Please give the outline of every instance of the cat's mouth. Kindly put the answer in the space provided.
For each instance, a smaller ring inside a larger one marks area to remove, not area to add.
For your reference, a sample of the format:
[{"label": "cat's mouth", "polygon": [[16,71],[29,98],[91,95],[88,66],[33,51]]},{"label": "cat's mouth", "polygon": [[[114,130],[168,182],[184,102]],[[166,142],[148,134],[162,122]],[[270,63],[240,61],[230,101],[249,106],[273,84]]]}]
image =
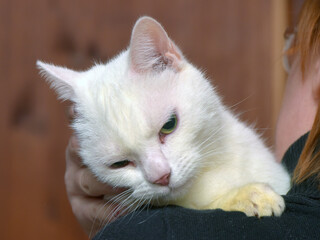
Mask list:
[{"label": "cat's mouth", "polygon": [[151,205],[156,206],[163,206],[171,204],[175,204],[178,198],[179,199],[183,198],[187,191],[185,190],[187,189],[182,186],[178,186],[180,187],[162,187],[165,188],[162,192],[159,192],[153,196],[151,202],[150,200]]},{"label": "cat's mouth", "polygon": [[172,181],[166,186],[157,185],[153,184],[143,185],[135,189],[132,189],[132,196],[136,199],[144,199],[147,201],[151,201],[152,205],[155,205],[152,203],[154,203],[159,206],[164,204],[168,204],[176,199],[180,198],[187,193],[188,190],[192,181],[183,181],[176,182]]},{"label": "cat's mouth", "polygon": [[170,201],[179,198],[185,194],[189,188],[190,184],[190,181],[187,181],[180,184],[169,184],[169,186],[162,186],[157,195],[159,195],[155,198],[163,198],[163,200],[168,201]]}]

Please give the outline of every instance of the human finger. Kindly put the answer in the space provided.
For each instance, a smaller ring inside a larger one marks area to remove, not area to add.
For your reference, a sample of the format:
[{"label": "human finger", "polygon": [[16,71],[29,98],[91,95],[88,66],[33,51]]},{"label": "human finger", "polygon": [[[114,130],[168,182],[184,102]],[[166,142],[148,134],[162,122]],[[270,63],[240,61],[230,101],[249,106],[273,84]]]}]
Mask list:
[{"label": "human finger", "polygon": [[125,188],[115,188],[107,184],[97,180],[97,178],[86,168],[84,168],[79,171],[79,185],[83,192],[90,196],[99,196],[106,195],[109,197],[111,197],[120,193],[125,190],[123,189]]},{"label": "human finger", "polygon": [[77,150],[76,149],[76,143],[76,139],[75,137],[71,137],[69,141],[69,143],[66,149],[66,165],[65,178],[65,182],[67,193],[69,197],[75,195],[83,195],[85,194],[81,188],[79,182],[79,176],[78,178],[79,172],[83,167],[82,161],[78,154]]},{"label": "human finger", "polygon": [[75,164],[79,166],[77,167],[83,166],[83,164],[78,152],[79,148],[79,144],[77,139],[74,135],[70,137],[68,145],[66,151],[66,157],[67,171],[70,164]]},{"label": "human finger", "polygon": [[75,106],[76,105],[72,104],[67,108],[66,113],[66,115],[69,121],[70,124],[74,119],[76,117],[76,113]]}]

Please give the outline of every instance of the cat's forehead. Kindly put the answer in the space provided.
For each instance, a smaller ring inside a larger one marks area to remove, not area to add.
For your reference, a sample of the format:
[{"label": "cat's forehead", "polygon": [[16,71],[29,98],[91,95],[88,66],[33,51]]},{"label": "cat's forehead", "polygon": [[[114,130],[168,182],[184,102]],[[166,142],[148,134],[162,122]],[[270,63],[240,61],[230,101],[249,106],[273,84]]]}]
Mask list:
[{"label": "cat's forehead", "polygon": [[140,80],[137,76],[132,82],[135,93],[138,97],[138,104],[141,108],[145,115],[149,120],[151,124],[156,124],[163,121],[167,119],[172,112],[177,108],[177,98],[178,94],[177,89],[177,85],[174,78],[175,78],[174,73],[168,71],[160,74],[149,75],[143,76]]},{"label": "cat's forehead", "polygon": [[[137,79],[133,79],[123,90],[121,99],[119,99],[120,104],[125,104],[127,110],[122,114],[129,114],[130,117],[123,116],[126,120],[125,124],[127,125],[129,131],[133,134],[132,139],[136,139],[136,141],[147,141],[151,138],[157,135],[162,127],[176,108],[176,101],[174,97],[174,89],[172,89],[171,82],[166,78],[162,78],[158,76],[144,76],[143,78]],[[126,136],[129,132],[124,131],[122,136]]]},{"label": "cat's forehead", "polygon": [[92,92],[90,99],[86,102],[85,108],[93,123],[91,128],[96,128],[97,134],[106,136],[102,137],[113,144],[115,149],[123,152],[132,149],[138,149],[149,141],[156,137],[159,131],[174,109],[175,105],[171,99],[168,88],[157,84],[151,84],[139,82],[138,84],[128,83],[117,84],[110,82],[102,85]]}]

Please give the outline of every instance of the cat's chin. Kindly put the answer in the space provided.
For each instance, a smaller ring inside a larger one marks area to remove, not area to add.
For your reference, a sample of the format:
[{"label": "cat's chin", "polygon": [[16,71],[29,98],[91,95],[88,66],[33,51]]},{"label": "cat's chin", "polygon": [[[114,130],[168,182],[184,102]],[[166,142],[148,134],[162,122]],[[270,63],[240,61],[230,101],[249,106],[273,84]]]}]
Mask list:
[{"label": "cat's chin", "polygon": [[141,198],[150,200],[150,204],[154,206],[162,206],[174,203],[176,200],[182,198],[184,194],[186,194],[188,187],[186,186],[190,184],[185,183],[184,184],[176,186],[157,186],[150,188],[142,190],[141,188],[137,191],[133,191],[133,197],[136,199],[141,199]]},{"label": "cat's chin", "polygon": [[175,200],[180,198],[184,196],[188,191],[189,187],[191,184],[188,182],[185,183],[176,187],[170,188],[170,195],[169,200],[171,201],[175,201]]},{"label": "cat's chin", "polygon": [[177,201],[177,199],[183,198],[183,197],[187,192],[189,188],[190,184],[191,186],[190,182],[185,182],[185,183],[177,185],[178,186],[161,187],[162,189],[156,193],[153,199],[155,199],[153,205],[159,206],[171,204]]}]

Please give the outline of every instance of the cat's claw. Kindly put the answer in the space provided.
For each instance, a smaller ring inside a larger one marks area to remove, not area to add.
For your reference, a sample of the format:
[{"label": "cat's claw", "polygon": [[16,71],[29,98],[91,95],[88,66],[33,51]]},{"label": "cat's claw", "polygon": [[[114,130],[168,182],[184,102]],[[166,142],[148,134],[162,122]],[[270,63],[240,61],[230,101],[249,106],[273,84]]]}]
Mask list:
[{"label": "cat's claw", "polygon": [[[211,207],[216,208],[220,208],[227,211],[239,211],[244,212],[248,216],[254,216],[258,217],[269,216],[280,216],[283,212],[285,208],[285,203],[282,197],[273,190],[268,184],[260,183],[252,183],[244,186],[233,190],[226,194],[220,201],[216,201],[211,204]],[[225,201],[221,200],[225,198]]]}]

